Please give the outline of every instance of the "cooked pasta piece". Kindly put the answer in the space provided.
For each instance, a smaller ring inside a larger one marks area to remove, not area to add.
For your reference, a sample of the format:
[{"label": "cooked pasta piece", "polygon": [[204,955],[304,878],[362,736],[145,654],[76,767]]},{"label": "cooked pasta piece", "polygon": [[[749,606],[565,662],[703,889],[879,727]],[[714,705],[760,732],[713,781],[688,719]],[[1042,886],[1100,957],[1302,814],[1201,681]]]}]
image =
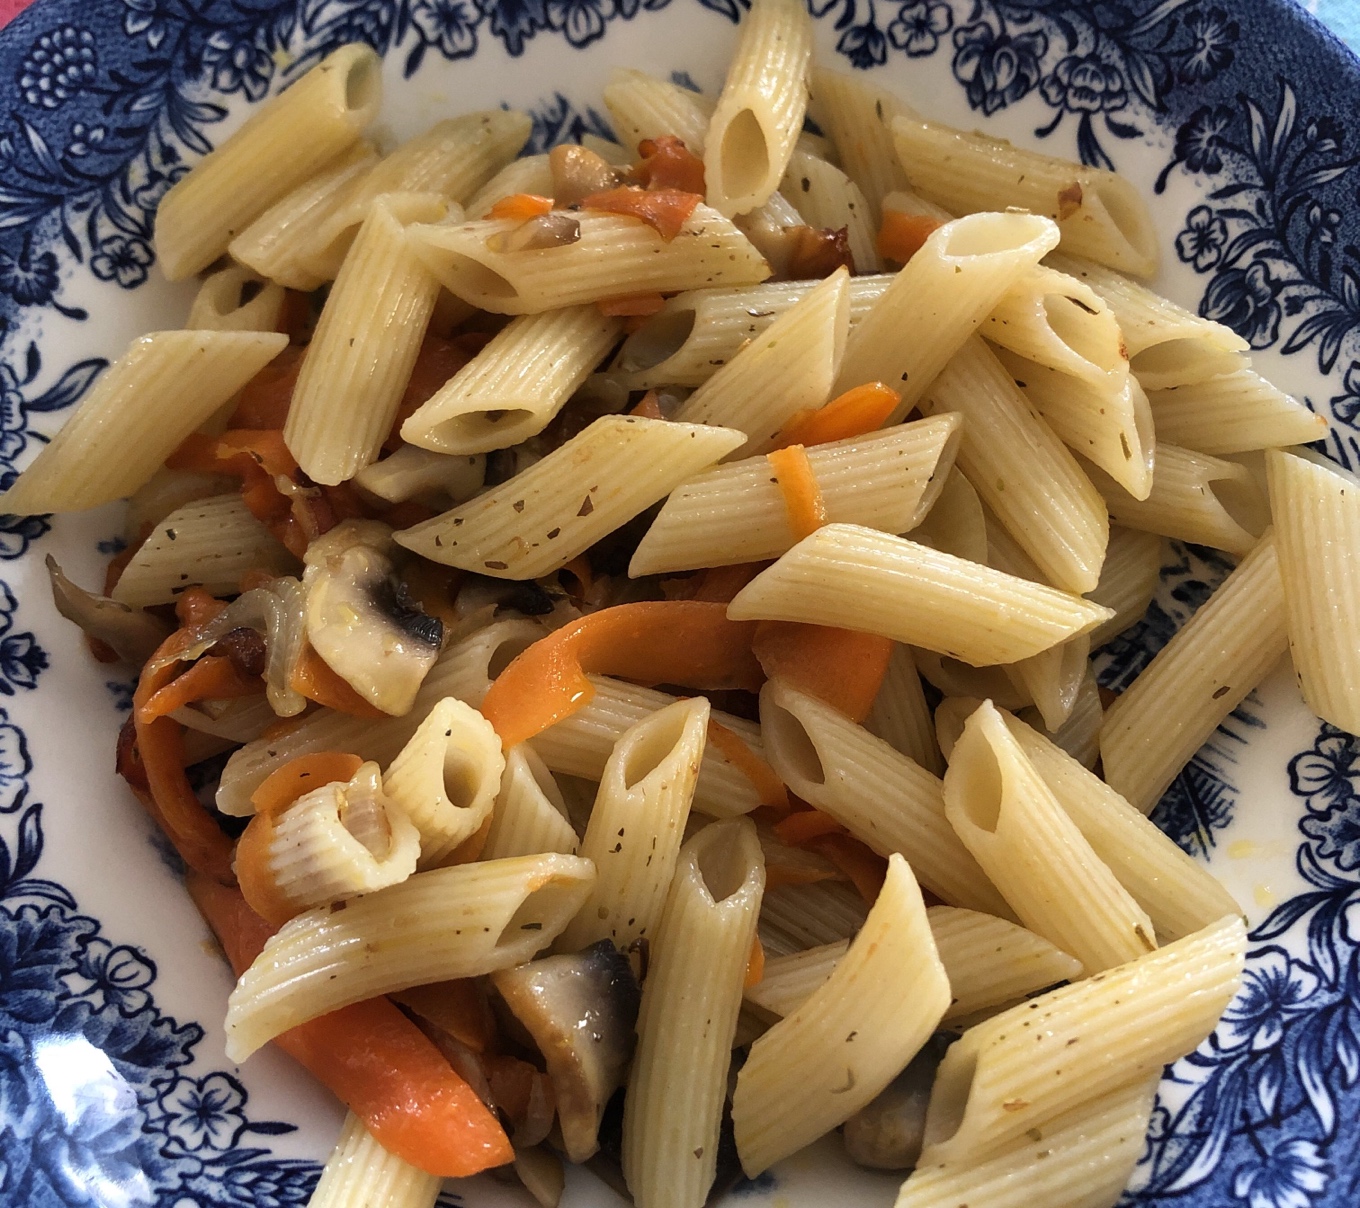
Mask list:
[{"label": "cooked pasta piece", "polygon": [[1155,273],[1158,260],[1156,231],[1146,204],[1132,183],[1112,172],[1052,157],[978,132],[964,132],[911,114],[892,120],[893,141],[911,189],[956,213],[1017,207],[1059,222],[1064,250],[1144,278]]},{"label": "cooked pasta piece", "polygon": [[[289,343],[286,334],[242,331],[164,331],[135,338],[124,355],[105,370],[64,426],[0,499],[4,512],[17,515],[87,510],[133,494],[149,480],[182,441],[212,416]],[[117,433],[118,456],[106,454],[110,433]]]},{"label": "cooked pasta piece", "polygon": [[1144,1082],[1172,1061],[1190,1052],[1211,1033],[1240,984],[1247,936],[1241,919],[1231,917],[1096,978],[1089,978],[1024,1003],[969,1029],[947,1053],[939,1068],[928,1112],[920,1168],[946,1163],[966,1168],[1018,1145],[1027,1133],[1105,1096]]},{"label": "cooked pasta piece", "polygon": [[650,226],[634,217],[584,210],[571,216],[579,227],[579,238],[563,245],[534,250],[497,250],[498,238],[517,228],[517,220],[485,220],[455,225],[414,226],[410,234],[412,248],[451,293],[483,309],[503,314],[527,314],[640,293],[681,291],[708,286],[754,284],[767,278],[770,267],[732,222],[705,205],[699,205],[674,240],[667,242]]},{"label": "cooked pasta piece", "polygon": [[762,903],[759,928],[762,944],[769,953],[779,955],[851,938],[863,928],[868,908],[856,890],[843,882],[825,881],[812,883],[768,887]]},{"label": "cooked pasta piece", "polygon": [[1147,1075],[1128,1087],[1080,1104],[1069,1112],[1032,1129],[1012,1147],[983,1160],[945,1161],[930,1165],[920,1163],[903,1184],[893,1208],[938,1208],[943,1205],[965,1204],[972,1208],[1025,1208],[1037,1204],[1067,1208],[1114,1208],[1142,1152],[1160,1077]]},{"label": "cooked pasta piece", "polygon": [[[681,570],[759,561],[779,556],[795,543],[783,498],[766,457],[758,456],[714,468],[674,489],[634,554],[628,570],[631,577]],[[895,534],[913,529],[931,508],[952,463],[961,425],[957,416],[946,415],[808,449],[807,458],[822,497],[828,521],[859,524]]]},{"label": "cooked pasta piece", "polygon": [[1099,738],[1104,718],[1099,685],[1089,661],[1069,713],[1061,725],[1055,729],[1048,730],[1039,711],[1031,707],[1020,710],[1019,717],[1087,769],[1094,768],[1100,757]]},{"label": "cooked pasta piece", "polygon": [[1163,443],[1158,447],[1151,491],[1145,500],[1137,500],[1099,468],[1087,462],[1087,474],[1105,499],[1113,523],[1242,555],[1252,548],[1270,520],[1268,501],[1250,471],[1242,465]]},{"label": "cooked pasta piece", "polygon": [[899,643],[894,647],[882,685],[864,724],[866,729],[934,775],[941,776],[945,767],[935,740],[933,724],[910,647]]},{"label": "cooked pasta piece", "polygon": [[986,344],[973,336],[935,379],[923,404],[930,414],[958,413],[964,420],[957,462],[986,505],[1038,566],[1046,582],[1077,594],[1096,587],[1108,539],[1108,522],[1104,500],[1056,435],[1040,417]]},{"label": "cooked pasta piece", "polygon": [[830,625],[881,634],[912,645],[924,647],[977,666],[1017,661],[1092,629],[1108,617],[1109,612],[1089,601],[982,566],[898,537],[853,525],[828,524],[798,544],[739,592],[727,611],[733,619],[776,619]]},{"label": "cooked pasta piece", "polygon": [[720,212],[729,215],[742,214],[764,203],[779,185],[801,128],[808,101],[808,84],[813,42],[812,24],[803,0],[754,0],[740,27],[738,41],[728,65],[725,82],[705,135],[704,165],[709,203]]},{"label": "cooked pasta piece", "polygon": [[1178,773],[1215,729],[1265,676],[1287,649],[1285,606],[1273,532],[1268,532],[1217,590],[1108,709],[1100,736],[1105,780],[1140,812],[1149,813]]},{"label": "cooked pasta piece", "polygon": [[1006,370],[1052,429],[1067,445],[1097,465],[1135,498],[1144,499],[1152,488],[1157,437],[1147,396],[1136,377],[1125,368],[1081,377],[1045,367],[1001,349],[997,353]]},{"label": "cooked pasta piece", "polygon": [[554,181],[547,153],[516,158],[503,167],[468,199],[465,208],[466,219],[473,220],[487,218],[496,203],[504,198],[520,194],[552,198]]},{"label": "cooked pasta piece", "polygon": [[780,190],[793,201],[806,224],[816,229],[845,230],[856,273],[878,273],[883,267],[876,245],[876,228],[869,204],[859,186],[843,171],[823,158],[797,148],[791,156]]},{"label": "cooked pasta piece", "polygon": [[482,454],[449,455],[404,444],[394,453],[361,469],[353,479],[358,487],[386,501],[396,503],[432,492],[439,492],[456,504],[464,502],[480,490],[485,481],[486,459]]},{"label": "cooked pasta piece", "polygon": [[232,239],[228,249],[232,258],[268,279],[288,288],[311,291],[328,281],[329,264],[321,266],[319,237],[325,222],[353,182],[367,173],[380,159],[372,144],[360,141],[278,200]]},{"label": "cooked pasta piece", "polygon": [[394,534],[398,543],[432,561],[499,578],[522,580],[540,577],[561,567],[694,474],[710,466],[741,445],[744,433],[731,429],[629,416],[606,415],[521,473],[458,508]]},{"label": "cooked pasta piece", "polygon": [[498,735],[476,709],[453,697],[446,697],[433,706],[400,752],[383,773],[384,792],[401,807],[420,831],[421,869],[435,867],[488,820],[497,797],[505,764]]},{"label": "cooked pasta piece", "polygon": [[1078,829],[1010,733],[998,710],[986,701],[967,720],[962,734],[954,745],[944,783],[945,814],[959,836],[1026,926],[1080,960],[1088,973],[1094,974],[1142,955],[1157,947],[1152,923]]},{"label": "cooked pasta piece", "polygon": [[935,504],[912,532],[912,539],[929,547],[968,561],[983,564],[988,562],[988,543],[985,511],[976,490],[956,462],[955,466],[946,476]]},{"label": "cooked pasta piece", "polygon": [[412,1165],[383,1148],[354,1113],[348,1112],[340,1136],[322,1171],[307,1208],[371,1208],[377,1204],[387,1208],[433,1208],[443,1180]]},{"label": "cooked pasta piece", "polygon": [[565,802],[552,774],[531,746],[526,743],[511,748],[505,755],[505,768],[481,859],[496,859],[550,852],[576,854],[579,844],[578,837],[567,816]]},{"label": "cooked pasta piece", "polygon": [[1111,527],[1106,556],[1098,585],[1086,594],[1087,598],[1112,610],[1114,615],[1091,633],[1091,646],[1096,649],[1134,624],[1144,615],[1159,585],[1165,542],[1160,535],[1115,525]]},{"label": "cooked pasta piece", "polygon": [[880,854],[902,853],[911,861],[913,872],[925,887],[949,903],[1000,915],[1010,914],[1005,901],[947,822],[941,781],[830,706],[773,679],[761,691],[761,722],[766,752],[773,767],[795,795],[834,818],[856,838]]},{"label": "cooked pasta piece", "polygon": [[622,320],[602,315],[596,306],[582,306],[512,319],[470,362],[402,423],[401,438],[418,446],[449,454],[470,454],[511,447],[535,435],[546,426],[615,344],[622,329]]},{"label": "cooked pasta piece", "polygon": [[655,936],[676,863],[705,745],[710,708],[704,697],[673,703],[636,724],[619,737],[601,778],[600,786],[580,848],[582,856],[594,862],[597,874],[592,890],[562,934],[558,949],[575,952],[607,937],[621,948],[640,936]]},{"label": "cooked pasta piece", "polygon": [[780,1021],[754,1043],[738,1077],[731,1108],[738,1152],[744,1170],[750,1178],[837,1126],[876,1096],[917,1052],[933,1032],[950,1003],[949,981],[937,953],[920,890],[904,857],[890,856],[886,880],[863,926],[832,974],[793,1014]]},{"label": "cooked pasta piece", "polygon": [[818,409],[826,402],[846,348],[849,315],[848,272],[840,268],[766,328],[703,383],[681,406],[674,418],[684,423],[721,424],[741,431],[747,438],[736,452],[747,455],[767,451],[777,431],[798,411]]},{"label": "cooked pasta piece", "polygon": [[[889,422],[900,420],[926,394],[934,379],[1015,281],[1024,276],[1056,243],[1059,234],[1053,222],[1035,215],[987,213],[953,220],[932,233],[849,337],[833,392],[838,393],[870,381],[881,381],[900,391],[902,400]],[[914,333],[911,341],[899,338],[903,330]]]},{"label": "cooked pasta piece", "polygon": [[351,900],[343,912],[317,908],[296,916],[270,938],[260,956],[240,978],[229,1000],[226,1027],[230,1059],[240,1062],[279,1033],[342,1006],[414,986],[473,976],[521,964],[552,943],[589,893],[595,877],[591,861],[558,853],[460,865],[419,873],[400,884]]},{"label": "cooked pasta piece", "polygon": [[1152,292],[1145,286],[1110,268],[1068,254],[1070,247],[1047,258],[1048,265],[1089,285],[1108,304],[1119,324],[1133,370],[1146,390],[1157,390],[1204,380],[1246,368],[1247,341],[1225,325],[1202,317]]},{"label": "cooked pasta piece", "polygon": [[[531,745],[552,771],[593,781],[600,780],[616,741],[634,724],[675,702],[675,696],[600,676],[588,676],[594,690],[590,703],[531,739]],[[725,818],[747,813],[761,804],[760,794],[747,775],[711,742],[704,749],[695,791],[694,809],[712,817]],[[715,709],[711,720],[737,736],[757,758],[764,758],[759,726]]]},{"label": "cooked pasta piece", "polygon": [[1112,372],[1128,372],[1128,359],[1117,320],[1107,303],[1086,283],[1042,264],[1015,284],[1001,299],[980,330],[988,340],[1032,362],[1083,379],[1098,380]]},{"label": "cooked pasta piece", "polygon": [[1033,704],[1023,683],[1004,666],[972,667],[930,651],[917,649],[912,653],[923,678],[946,697],[956,698],[961,697],[989,699],[999,707],[1020,708]]},{"label": "cooked pasta piece", "polygon": [[638,1040],[623,1113],[622,1167],[637,1208],[703,1208],[715,1175],[732,1047],[765,878],[764,860],[753,824],[740,819],[708,825],[682,848],[653,941],[637,1026]]},{"label": "cooked pasta piece", "polygon": [[640,141],[671,135],[680,139],[691,153],[702,157],[715,102],[701,94],[635,69],[617,68],[603,91],[603,99],[625,150],[636,151]]},{"label": "cooked pasta piece", "polygon": [[417,356],[438,293],[438,283],[407,246],[406,227],[411,222],[436,219],[444,210],[444,202],[433,194],[393,194],[374,202],[328,297],[298,377],[284,430],[285,442],[303,471],[316,482],[336,486],[376,459],[391,428]]},{"label": "cooked pasta piece", "polygon": [[[610,371],[631,390],[660,386],[699,386],[779,317],[819,286],[817,281],[787,281],[729,289],[692,290],[667,300],[661,309],[625,339]],[[851,277],[848,288],[851,328],[860,321],[893,279],[888,273]]]},{"label": "cooked pasta piece", "polygon": [[253,569],[279,575],[297,572],[298,560],[255,518],[238,492],[189,503],[175,510],[151,531],[131,557],[111,593],[113,599],[136,608],[175,602],[180,593],[192,586],[200,586],[213,595],[232,595],[239,591],[242,578]]},{"label": "cooked pasta piece", "polygon": [[433,707],[446,696],[454,696],[475,707],[486,694],[492,678],[520,652],[547,632],[535,622],[525,619],[512,619],[491,624],[447,648],[424,678],[410,711],[402,716],[378,719],[361,718],[327,709],[312,712],[284,733],[249,742],[233,754],[223,772],[216,798],[217,809],[230,816],[248,816],[254,812],[251,795],[274,770],[301,755],[324,751],[348,751],[384,765],[395,758]]},{"label": "cooked pasta piece", "polygon": [[1320,718],[1352,734],[1360,730],[1360,596],[1353,582],[1356,550],[1360,543],[1360,480],[1342,467],[1308,450],[1267,452],[1266,461],[1290,649],[1305,701]]},{"label": "cooked pasta piece", "polygon": [[907,178],[897,157],[890,129],[892,118],[911,111],[897,96],[863,82],[862,78],[815,67],[812,73],[812,101],[818,120],[835,145],[845,172],[861,190],[869,203],[871,221],[878,224],[882,200],[889,194],[907,187]]},{"label": "cooked pasta piece", "polygon": [[1270,382],[1247,368],[1236,372],[1148,394],[1156,429],[1163,440],[1204,453],[1220,455],[1309,443],[1327,438],[1328,420],[1273,386]]},{"label": "cooked pasta piece", "polygon": [[240,265],[230,265],[203,280],[184,325],[188,330],[275,331],[285,294],[281,286]]},{"label": "cooked pasta piece", "polygon": [[185,280],[223,255],[232,239],[267,209],[355,143],[376,114],[381,97],[381,60],[369,46],[357,43],[340,47],[263,107],[242,128],[191,168],[162,198],[156,210],[154,242],[162,270],[170,281]]},{"label": "cooked pasta piece", "polygon": [[1088,678],[1091,644],[1090,635],[1082,635],[1009,666],[1006,671],[1024,691],[1042,720],[1042,726],[1049,731],[1055,731],[1065,724],[1072,714],[1083,686]]},{"label": "cooked pasta piece", "polygon": [[343,901],[402,882],[415,873],[422,843],[420,833],[402,808],[383,793],[381,773],[376,762],[363,764],[348,781],[326,784],[305,793],[269,821],[266,859],[271,898],[276,900],[285,916]]}]

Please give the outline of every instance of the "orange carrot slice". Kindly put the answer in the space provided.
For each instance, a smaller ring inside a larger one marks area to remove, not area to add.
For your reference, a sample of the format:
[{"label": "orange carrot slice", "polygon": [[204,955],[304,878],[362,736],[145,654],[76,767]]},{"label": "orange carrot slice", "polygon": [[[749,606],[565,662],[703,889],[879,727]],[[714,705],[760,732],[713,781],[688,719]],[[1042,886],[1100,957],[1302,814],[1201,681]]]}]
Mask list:
[{"label": "orange carrot slice", "polygon": [[805,409],[794,414],[775,439],[778,446],[800,444],[809,447],[863,435],[878,430],[892,414],[900,402],[901,394],[880,382],[872,382],[850,389],[819,409]]},{"label": "orange carrot slice", "polygon": [[790,622],[768,621],[760,622],[752,647],[768,678],[777,678],[826,703],[857,722],[864,722],[882,685],[895,643],[889,638],[839,628]]},{"label": "orange carrot slice", "polygon": [[207,656],[200,659],[164,687],[157,690],[139,711],[139,719],[145,722],[168,715],[178,708],[200,700],[230,699],[250,695],[262,691],[263,685],[259,677],[248,678],[242,675],[227,657]]},{"label": "orange carrot slice", "polygon": [[[275,1043],[309,1071],[363,1121],[378,1143],[407,1162],[439,1177],[466,1177],[513,1160],[513,1152],[504,1131],[489,1110],[414,1023],[386,998],[364,1001],[302,1024],[276,1038]],[[250,909],[240,892],[191,874],[186,882],[191,896],[216,936],[238,976],[258,956],[274,929]]]},{"label": "orange carrot slice", "polygon": [[782,495],[790,528],[797,541],[810,535],[827,522],[825,502],[803,445],[795,444],[768,453],[767,457]]},{"label": "orange carrot slice", "polygon": [[609,674],[648,684],[667,683],[702,689],[756,689],[764,677],[750,649],[756,623],[729,621],[724,604],[693,601],[648,601],[605,608],[561,628],[529,647],[497,678],[480,707],[508,748],[528,739],[585,706],[594,694],[587,673]]},{"label": "orange carrot slice", "polygon": [[629,295],[599,300],[596,304],[601,314],[607,317],[648,317],[658,312],[664,305],[665,299],[659,292]]},{"label": "orange carrot slice", "polygon": [[646,418],[660,420],[665,418],[660,408],[658,393],[654,390],[649,390],[644,395],[642,399],[630,410],[629,414]]},{"label": "orange carrot slice", "polygon": [[670,242],[677,236],[696,207],[704,200],[700,194],[669,188],[643,190],[633,186],[624,186],[587,195],[581,202],[582,208],[620,214],[637,218],[653,227],[665,242]]},{"label": "orange carrot slice", "polygon": [[943,224],[936,219],[923,215],[910,215],[898,211],[884,210],[876,243],[877,249],[884,258],[904,264],[921,248],[929,236]]},{"label": "orange carrot slice", "polygon": [[831,816],[815,809],[804,809],[793,812],[772,827],[778,839],[791,846],[801,846],[825,836],[845,833],[845,828]]},{"label": "orange carrot slice", "polygon": [[640,162],[634,166],[632,174],[644,187],[654,190],[664,188],[674,189],[702,196],[707,195],[703,160],[691,152],[681,139],[673,135],[662,135],[654,139],[643,139],[638,146]]},{"label": "orange carrot slice", "polygon": [[765,953],[758,934],[753,936],[743,985],[746,990],[757,985],[763,980],[765,965]]},{"label": "orange carrot slice", "polygon": [[810,841],[805,845],[826,857],[846,875],[864,900],[872,906],[882,888],[887,873],[887,861],[858,840],[846,834],[828,834]]},{"label": "orange carrot slice", "polygon": [[511,219],[522,222],[551,213],[553,206],[553,199],[538,195],[523,193],[517,193],[502,198],[495,202],[488,214],[491,219]]}]

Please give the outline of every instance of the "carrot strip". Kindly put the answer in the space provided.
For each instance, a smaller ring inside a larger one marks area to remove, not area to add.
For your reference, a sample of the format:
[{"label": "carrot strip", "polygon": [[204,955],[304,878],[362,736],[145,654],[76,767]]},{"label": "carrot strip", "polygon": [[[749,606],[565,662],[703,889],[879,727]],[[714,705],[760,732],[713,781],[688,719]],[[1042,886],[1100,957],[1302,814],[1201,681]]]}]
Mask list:
[{"label": "carrot strip", "polygon": [[659,404],[659,398],[655,390],[649,390],[637,404],[630,410],[629,414],[646,418],[660,420],[665,418]]},{"label": "carrot strip", "polygon": [[291,672],[290,686],[306,698],[343,713],[362,718],[380,719],[389,716],[360,696],[353,687],[329,666],[308,642],[304,641],[298,659]]},{"label": "carrot strip", "polygon": [[880,382],[872,382],[850,389],[819,409],[805,409],[794,414],[775,439],[779,447],[798,444],[810,447],[867,434],[883,426],[900,402],[901,394]]},{"label": "carrot strip", "polygon": [[703,160],[691,152],[681,139],[673,135],[662,135],[655,139],[643,139],[638,146],[640,161],[633,167],[632,176],[647,189],[671,188],[702,196],[707,195]]},{"label": "carrot strip", "polygon": [[[465,1177],[512,1160],[513,1152],[506,1135],[492,1113],[413,1022],[386,998],[357,1003],[303,1024],[275,1038],[275,1043],[304,1067],[361,1119],[380,1144],[406,1161],[438,1177]],[[252,912],[240,892],[191,874],[186,882],[191,896],[216,936],[238,976],[257,958],[274,928]]]},{"label": "carrot strip", "polygon": [[755,934],[752,939],[743,986],[748,989],[757,985],[763,980],[765,965],[765,953],[758,934]]},{"label": "carrot strip", "polygon": [[937,220],[924,215],[911,215],[898,211],[884,210],[876,242],[878,252],[887,259],[904,264],[921,248],[929,236],[943,224]]},{"label": "carrot strip", "polygon": [[756,754],[739,735],[710,718],[707,734],[708,741],[749,780],[756,790],[762,805],[785,810],[790,806],[785,786],[770,764]]},{"label": "carrot strip", "polygon": [[742,563],[707,569],[699,574],[692,600],[727,603],[764,568],[764,564]]},{"label": "carrot strip", "polygon": [[145,722],[167,715],[179,708],[197,701],[235,698],[250,695],[263,690],[259,677],[250,678],[243,676],[228,657],[210,656],[201,658],[181,674],[153,694],[139,712],[139,719]]},{"label": "carrot strip", "polygon": [[796,540],[801,540],[810,535],[827,522],[825,502],[803,445],[795,444],[771,452],[766,455],[782,495],[789,525]]},{"label": "carrot strip", "polygon": [[833,873],[813,868],[767,862],[765,892],[769,892],[778,888],[815,883],[833,879]]},{"label": "carrot strip", "polygon": [[599,211],[616,213],[637,218],[654,228],[665,242],[670,242],[677,236],[694,210],[704,200],[702,195],[670,188],[644,190],[634,186],[624,186],[587,195],[581,202],[582,208]]},{"label": "carrot strip", "polygon": [[317,752],[295,758],[274,771],[257,788],[250,798],[257,811],[237,842],[234,859],[235,872],[241,892],[252,910],[274,926],[280,926],[298,913],[298,909],[280,893],[270,866],[270,851],[279,815],[302,795],[325,784],[352,778],[364,762],[357,756],[338,752]]},{"label": "carrot strip", "polygon": [[[142,714],[153,697],[179,673],[179,663],[171,661],[151,672],[143,671],[134,694],[132,718],[136,747],[132,760],[141,783],[127,773],[134,769],[119,765],[143,804],[189,867],[226,884],[231,884],[231,841],[193,792],[186,775],[182,726],[169,717],[153,715],[143,721]],[[156,650],[153,660],[183,652],[197,639],[194,630],[179,629]]]},{"label": "carrot strip", "polygon": [[609,674],[648,684],[667,683],[702,689],[757,689],[764,677],[750,649],[756,623],[728,621],[724,604],[692,601],[649,601],[604,608],[550,634],[521,653],[494,682],[480,708],[508,748],[535,735],[585,706],[594,694],[587,673]]},{"label": "carrot strip", "polygon": [[496,1038],[496,1023],[487,999],[475,979],[468,978],[411,988],[391,996],[398,1003],[449,1034],[475,1052],[484,1053]]},{"label": "carrot strip", "polygon": [[656,313],[664,306],[665,300],[661,293],[653,292],[598,300],[596,304],[601,314],[607,317],[648,317]]},{"label": "carrot strip", "polygon": [[791,813],[772,827],[774,833],[783,842],[791,846],[801,846],[828,835],[845,834],[845,828],[832,817],[816,809],[804,809]]},{"label": "carrot strip", "polygon": [[864,722],[882,686],[894,646],[893,639],[839,628],[790,622],[766,621],[759,624],[752,648],[768,678],[783,680],[796,689],[825,702],[858,723]]},{"label": "carrot strip", "polygon": [[282,429],[286,421],[296,383],[306,354],[306,348],[294,345],[288,348],[260,371],[242,390],[228,424],[231,429]]},{"label": "carrot strip", "polygon": [[539,195],[520,193],[506,196],[495,202],[487,216],[492,219],[511,219],[523,222],[550,213],[553,207],[553,199]]},{"label": "carrot strip", "polygon": [[829,834],[810,841],[807,846],[823,855],[844,872],[864,900],[872,906],[886,879],[887,861],[859,841],[846,834]]},{"label": "carrot strip", "polygon": [[201,587],[194,586],[181,593],[175,605],[175,615],[183,628],[198,629],[217,617],[226,607],[225,602],[218,600]]}]

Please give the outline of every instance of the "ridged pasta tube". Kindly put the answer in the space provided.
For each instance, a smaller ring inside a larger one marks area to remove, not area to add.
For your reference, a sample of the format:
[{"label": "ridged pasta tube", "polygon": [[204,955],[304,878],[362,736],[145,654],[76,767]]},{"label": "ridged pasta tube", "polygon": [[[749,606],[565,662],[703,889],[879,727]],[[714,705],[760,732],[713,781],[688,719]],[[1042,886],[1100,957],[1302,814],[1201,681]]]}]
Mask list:
[{"label": "ridged pasta tube", "polygon": [[1112,610],[1114,615],[1091,633],[1091,645],[1096,649],[1135,623],[1144,615],[1158,587],[1165,543],[1160,535],[1112,525],[1106,555],[1097,586],[1086,594],[1088,598]]},{"label": "ridged pasta tube", "polygon": [[754,1043],[737,1079],[732,1111],[738,1154],[750,1178],[837,1126],[882,1091],[932,1034],[950,1003],[949,981],[938,955],[919,888],[905,859],[896,853],[890,857],[885,882],[861,930],[831,975],[793,1014],[780,1021]]},{"label": "ridged pasta tube", "polygon": [[1149,393],[1153,419],[1159,436],[1168,442],[1207,454],[1222,455],[1267,448],[1279,448],[1326,439],[1329,421],[1252,371],[1245,369],[1230,374]]},{"label": "ridged pasta tube", "polygon": [[1015,284],[1002,298],[982,326],[981,334],[993,343],[1037,364],[1083,379],[1099,380],[1111,372],[1129,372],[1128,359],[1119,325],[1110,307],[1088,284],[1042,264]]},{"label": "ridged pasta tube", "polygon": [[203,280],[184,325],[188,330],[272,331],[276,328],[285,293],[281,286],[240,265],[230,265]]},{"label": "ridged pasta tube", "polygon": [[244,126],[196,165],[167,192],[156,210],[155,245],[163,272],[172,281],[184,280],[225,253],[231,240],[273,204],[353,144],[377,113],[382,91],[380,58],[369,46],[357,43],[339,48],[258,111]]},{"label": "ridged pasta tube", "polygon": [[[234,331],[164,331],[141,336],[99,378],[74,414],[0,500],[5,511],[16,515],[87,510],[130,495],[143,486],[184,439],[215,414],[247,382],[288,345],[283,333]],[[120,449],[117,457],[106,455],[109,433],[116,431]]]},{"label": "ridged pasta tube", "polygon": [[568,818],[562,794],[548,768],[529,744],[523,742],[507,751],[501,783],[481,859],[495,859],[549,852],[576,854],[580,841]]},{"label": "ridged pasta tube", "polygon": [[843,171],[820,157],[796,148],[790,158],[780,189],[796,206],[805,223],[815,229],[844,230],[856,273],[877,273],[883,268],[876,244],[877,231],[869,204],[859,186]]},{"label": "ridged pasta tube", "polygon": [[434,867],[487,820],[496,801],[505,764],[498,735],[477,710],[450,695],[436,703],[383,774],[383,791],[405,811],[420,833],[420,868]]},{"label": "ridged pasta tube", "polygon": [[650,963],[637,1025],[638,1043],[624,1107],[622,1157],[624,1175],[638,1208],[703,1208],[715,1176],[722,1116],[733,1042],[765,878],[764,860],[754,826],[745,819],[709,824],[682,848],[657,932],[652,939]]},{"label": "ridged pasta tube", "polygon": [[582,856],[594,862],[597,872],[593,888],[558,943],[559,951],[577,951],[605,937],[622,947],[639,937],[655,935],[679,853],[705,743],[710,709],[706,698],[699,697],[670,705],[633,726],[620,737],[603,772],[593,810],[579,849]]},{"label": "ridged pasta tube", "polygon": [[523,963],[554,940],[589,893],[595,874],[591,861],[558,853],[460,865],[417,874],[402,883],[350,901],[343,912],[317,908],[294,917],[270,938],[261,954],[240,978],[229,1000],[226,1024],[228,1054],[239,1062],[282,1031],[351,1003],[418,985],[475,976]]},{"label": "ridged pasta tube", "polygon": [[340,1137],[327,1161],[306,1208],[428,1208],[433,1208],[443,1181],[389,1152],[369,1133],[361,1119],[350,1111],[346,1116]]},{"label": "ridged pasta tube", "polygon": [[866,83],[859,74],[850,75],[818,67],[812,72],[812,101],[816,116],[835,146],[844,170],[863,192],[871,208],[871,219],[877,226],[883,201],[889,194],[907,187],[907,177],[898,160],[891,133],[891,123],[894,118],[912,111],[894,94]]},{"label": "ridged pasta tube", "polygon": [[932,718],[910,648],[899,643],[894,647],[882,685],[864,724],[866,729],[934,775],[941,776],[945,768],[936,742]]},{"label": "ridged pasta tube", "polygon": [[630,152],[636,151],[639,141],[670,135],[680,138],[696,157],[704,154],[708,125],[715,105],[712,99],[668,81],[661,80],[635,69],[619,68],[614,71],[603,91],[603,99],[624,147]]}]

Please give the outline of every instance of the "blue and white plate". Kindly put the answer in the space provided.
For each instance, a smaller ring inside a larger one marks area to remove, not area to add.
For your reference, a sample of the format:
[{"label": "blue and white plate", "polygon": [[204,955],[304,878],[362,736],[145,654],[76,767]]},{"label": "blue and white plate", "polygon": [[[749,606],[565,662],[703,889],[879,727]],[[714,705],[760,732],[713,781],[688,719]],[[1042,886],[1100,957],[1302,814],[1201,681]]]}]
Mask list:
[{"label": "blue and white plate", "polygon": [[[269,1207],[304,1203],[341,1119],[335,1103],[281,1056],[263,1052],[240,1070],[224,1059],[221,1019],[230,982],[147,819],[113,772],[114,736],[132,698],[126,671],[95,663],[49,601],[40,559],[52,551],[79,582],[97,583],[122,526],[114,509],[73,518],[0,520],[0,1203],[14,1208]],[[533,150],[607,127],[598,93],[611,67],[628,64],[716,88],[740,17],[739,0],[38,0],[0,34],[0,485],[7,483],[133,335],[183,322],[190,291],[157,280],[150,237],[153,208],[172,182],[259,103],[334,46],[362,38],[386,54],[386,124],[405,137],[447,113],[504,102],[534,114]],[[1360,64],[1298,7],[1277,0],[814,0],[822,62],[865,72],[938,118],[1123,171],[1145,191],[1161,229],[1163,291],[1244,335],[1264,372],[1334,420],[1328,451],[1348,466],[1360,462],[1360,197]],[[1237,711],[1175,783],[1153,817],[1230,886],[1250,917],[1253,943],[1244,987],[1212,1041],[1169,1071],[1126,1205],[1196,1208],[1356,1208],[1360,1188],[1360,740],[1321,724],[1302,708],[1286,661]],[[891,1204],[897,1179],[853,1170],[831,1140],[732,1195],[788,1208]],[[1221,557],[1178,547],[1150,616],[1100,656],[1104,682],[1124,686],[1228,570]],[[450,1199],[474,1208],[528,1203],[522,1192],[484,1179],[449,1189]],[[584,1173],[569,1184],[568,1205],[618,1204],[617,1198]]]}]

